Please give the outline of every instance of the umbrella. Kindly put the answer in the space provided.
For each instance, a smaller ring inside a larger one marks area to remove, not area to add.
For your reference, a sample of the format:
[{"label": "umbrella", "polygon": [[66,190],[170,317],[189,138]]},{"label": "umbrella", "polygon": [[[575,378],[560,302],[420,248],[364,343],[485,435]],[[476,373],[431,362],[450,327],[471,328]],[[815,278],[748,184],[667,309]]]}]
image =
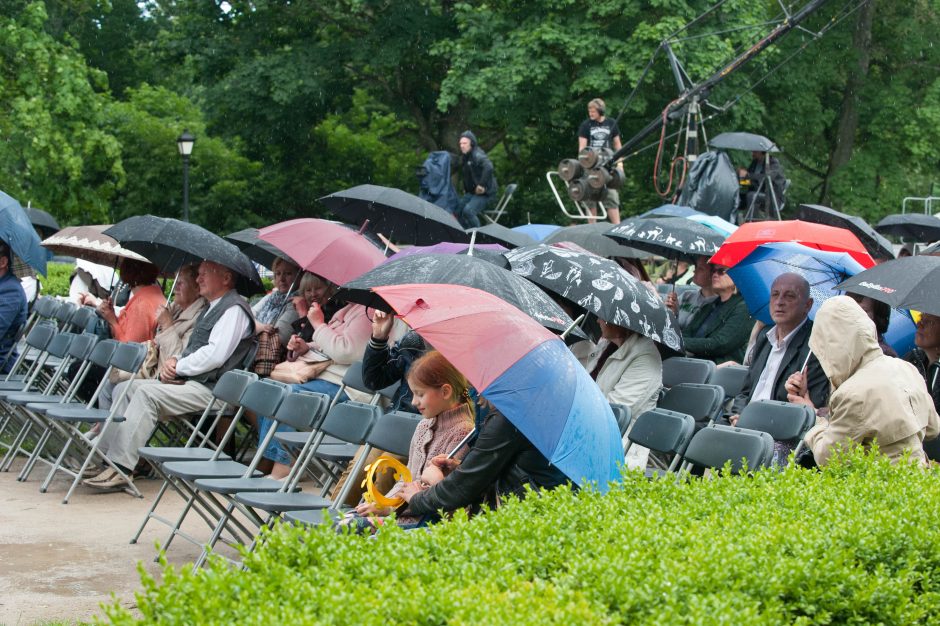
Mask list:
[{"label": "umbrella", "polygon": [[844,291],[870,297],[888,304],[893,307],[911,309],[940,316],[940,261],[940,257],[919,255],[894,259],[868,269],[855,275],[836,286]]},{"label": "umbrella", "polygon": [[811,204],[800,204],[797,219],[802,221],[828,225],[847,229],[855,234],[863,244],[873,259],[889,259],[894,258],[893,247],[890,241],[876,231],[861,217],[846,214],[824,206]]},{"label": "umbrella", "polygon": [[606,236],[634,247],[654,253],[669,259],[688,259],[698,256],[710,256],[718,250],[725,238],[712,229],[687,219],[667,218],[632,218],[611,229]]},{"label": "umbrella", "polygon": [[511,230],[527,235],[536,241],[542,241],[552,233],[562,227],[554,224],[529,224],[512,227]]},{"label": "umbrella", "polygon": [[337,285],[350,281],[384,262],[386,256],[361,234],[335,222],[312,218],[302,218],[282,222],[259,230],[259,238],[282,250],[302,268],[316,274]]},{"label": "umbrella", "polygon": [[143,262],[150,262],[145,258],[132,251],[122,247],[115,239],[102,233],[110,225],[88,225],[82,226],[66,227],[43,241],[42,245],[55,254],[69,256],[105,266],[116,267],[122,257]]},{"label": "umbrella", "polygon": [[701,214],[688,216],[686,219],[705,225],[714,230],[724,237],[728,237],[737,230],[737,226],[718,216],[712,215]]},{"label": "umbrella", "polygon": [[750,222],[742,225],[724,243],[710,260],[711,263],[732,267],[744,258],[759,245],[772,242],[791,241],[821,250],[848,253],[864,267],[871,267],[875,263],[857,236],[847,229],[795,220],[789,221],[772,221]]},{"label": "umbrella", "polygon": [[658,217],[676,217],[683,218],[690,217],[694,215],[704,215],[703,213],[690,207],[671,204],[666,204],[646,212],[638,216],[639,218]]},{"label": "umbrella", "polygon": [[711,148],[766,152],[779,152],[779,149],[774,142],[763,136],[755,134],[743,132],[727,132],[718,135],[708,142]]},{"label": "umbrella", "polygon": [[[439,254],[467,254],[470,247],[470,243],[442,242],[429,246],[413,246],[404,248],[394,254],[386,259],[385,263],[414,255]],[[498,244],[477,244],[473,246],[473,254],[470,256],[477,256],[480,251],[489,251],[497,253],[505,252],[508,250],[505,246]]]},{"label": "umbrella", "polygon": [[932,215],[911,213],[889,215],[879,221],[875,228],[879,233],[895,235],[905,239],[920,242],[930,242],[940,239],[940,219]]},{"label": "umbrella", "polygon": [[358,225],[369,219],[369,228],[384,235],[391,240],[403,244],[427,245],[443,241],[466,241],[470,239],[453,215],[437,206],[401,190],[369,184],[365,184],[322,197],[320,201],[331,211],[340,217]]},{"label": "umbrella", "polygon": [[468,229],[467,232],[472,235],[473,231],[477,233],[476,241],[487,243],[503,244],[510,248],[534,244],[535,240],[525,233],[519,232],[498,224],[489,224],[478,228]]},{"label": "umbrella", "polygon": [[[817,310],[826,299],[843,293],[836,285],[865,269],[847,253],[822,251],[792,242],[762,244],[728,271],[745,300],[753,317],[767,324],[773,323],[769,310],[770,291],[773,281],[783,273],[795,273],[806,279],[810,285],[810,295],[813,299],[813,305],[808,318],[813,319]],[[889,329],[886,339],[900,354],[909,349],[916,329],[910,315],[897,309],[893,309],[889,321]]]},{"label": "umbrella", "polygon": [[40,234],[43,238],[47,238],[59,231],[61,228],[58,223],[52,215],[46,211],[29,206],[27,209],[29,219],[33,226]]},{"label": "umbrella", "polygon": [[215,262],[235,272],[238,277],[236,288],[245,296],[265,291],[260,279],[250,260],[233,244],[197,225],[170,218],[163,218],[151,215],[144,215],[127,218],[105,230],[104,234],[111,236],[124,247],[141,255],[159,267],[165,273],[176,272],[182,266],[204,260]]},{"label": "umbrella", "polygon": [[514,272],[596,315],[599,319],[631,330],[665,345],[676,352],[682,351],[682,343],[676,320],[656,294],[614,262],[592,254],[585,254],[545,245],[534,245],[513,250],[505,254]]},{"label": "umbrella", "polygon": [[258,237],[259,230],[255,228],[246,228],[223,237],[230,242],[237,247],[250,259],[272,270],[274,261],[280,257],[294,261],[288,255],[273,245],[263,240]]},{"label": "umbrella", "polygon": [[376,294],[390,304],[403,320],[457,368],[552,464],[579,485],[594,484],[602,493],[608,489],[608,482],[618,480],[623,457],[620,433],[608,402],[586,371],[564,344],[516,308],[485,291],[456,285],[425,285],[406,284],[374,288]]},{"label": "umbrella", "polygon": [[25,210],[18,201],[0,190],[0,239],[8,244],[13,253],[21,260],[41,274],[46,276],[46,268],[47,252],[42,248],[40,239],[29,219]]},{"label": "umbrella", "polygon": [[645,258],[650,255],[648,253],[623,245],[604,235],[616,225],[605,222],[597,222],[590,224],[582,224],[561,228],[553,232],[542,241],[546,244],[552,244],[560,242],[569,242],[577,245],[586,250],[603,257]]},{"label": "umbrella", "polygon": [[[373,287],[404,284],[453,284],[482,289],[506,301],[524,312],[544,326],[560,332],[565,330],[574,323],[558,304],[534,285],[512,272],[475,257],[436,254],[432,255],[414,255],[384,264],[341,286],[334,298],[390,312],[391,307],[372,291]],[[576,331],[572,334],[585,338],[583,334]]]}]

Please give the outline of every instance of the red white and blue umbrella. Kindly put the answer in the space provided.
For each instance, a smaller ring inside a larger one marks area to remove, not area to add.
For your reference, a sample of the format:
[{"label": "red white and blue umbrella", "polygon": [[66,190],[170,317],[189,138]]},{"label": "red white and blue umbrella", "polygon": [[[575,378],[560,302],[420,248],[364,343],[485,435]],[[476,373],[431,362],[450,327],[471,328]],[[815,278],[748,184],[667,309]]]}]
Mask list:
[{"label": "red white and blue umbrella", "polygon": [[402,319],[464,374],[474,387],[514,424],[548,460],[578,485],[594,484],[600,491],[607,491],[609,482],[619,480],[623,457],[620,433],[609,404],[596,384],[562,341],[517,308],[482,290],[457,285],[405,284],[372,288],[400,315]]}]

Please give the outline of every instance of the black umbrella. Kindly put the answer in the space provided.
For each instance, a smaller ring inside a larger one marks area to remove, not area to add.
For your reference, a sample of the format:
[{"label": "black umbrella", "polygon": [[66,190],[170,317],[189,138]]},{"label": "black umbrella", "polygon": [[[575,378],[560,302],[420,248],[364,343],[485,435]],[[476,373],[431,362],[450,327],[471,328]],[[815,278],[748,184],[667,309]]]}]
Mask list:
[{"label": "black umbrella", "polygon": [[[341,286],[334,297],[339,300],[358,303],[368,307],[391,312],[391,307],[375,293],[371,291],[373,287],[404,284],[448,284],[461,285],[487,291],[518,308],[547,328],[560,332],[572,325],[573,321],[556,302],[534,285],[516,274],[473,256],[432,254],[407,256],[384,264]],[[585,335],[576,329],[572,334],[584,339]]]},{"label": "black umbrella", "polygon": [[846,214],[824,206],[812,204],[800,204],[797,219],[847,229],[854,233],[863,244],[874,259],[890,259],[894,258],[892,243],[872,228],[865,220],[860,217]]},{"label": "black umbrella", "polygon": [[691,220],[679,218],[634,218],[612,228],[604,235],[633,247],[651,252],[672,260],[693,260],[697,256],[713,256],[726,238],[714,230]]},{"label": "black umbrella", "polygon": [[727,132],[718,135],[708,142],[710,148],[742,150],[747,151],[772,152],[779,152],[779,149],[773,141],[763,136],[751,133],[743,132]]},{"label": "black umbrella", "polygon": [[655,292],[629,274],[614,262],[592,254],[585,254],[550,246],[536,244],[504,253],[514,272],[592,313],[602,320],[634,331],[664,345],[677,352],[682,350],[682,341],[675,318]]},{"label": "black umbrella", "polygon": [[940,240],[940,218],[926,214],[910,213],[908,214],[895,214],[886,216],[875,226],[875,230],[883,234],[895,235],[905,239],[920,242],[929,242]]},{"label": "black umbrella", "polygon": [[257,272],[248,257],[233,244],[197,225],[174,219],[146,215],[129,217],[103,232],[118,241],[122,246],[143,256],[159,267],[166,273],[176,272],[182,266],[204,260],[212,261],[230,269],[238,275],[237,288],[240,293],[247,295],[264,292],[264,288]]},{"label": "black umbrella", "polygon": [[462,228],[454,216],[437,206],[401,190],[369,184],[365,184],[322,197],[320,201],[332,212],[347,221],[359,225],[369,219],[369,230],[382,234],[393,242],[404,244],[429,245],[443,241],[468,242],[470,237]]},{"label": "black umbrella", "polygon": [[545,238],[542,243],[549,244],[561,242],[568,242],[573,243],[595,254],[606,257],[645,258],[650,254],[622,244],[604,235],[617,225],[606,222],[597,222],[592,224],[579,224],[558,229]]},{"label": "black umbrella", "polygon": [[840,290],[868,297],[886,303],[895,308],[916,310],[940,316],[940,257],[921,255],[891,260],[863,271],[836,285],[834,289]]},{"label": "black umbrella", "polygon": [[39,231],[40,235],[43,239],[50,237],[60,230],[61,228],[53,216],[44,210],[28,206],[27,211],[30,221],[34,227]]},{"label": "black umbrella", "polygon": [[489,224],[484,226],[467,230],[467,233],[471,235],[476,231],[476,242],[481,243],[495,243],[504,245],[511,248],[529,245],[536,243],[534,239],[524,233],[519,232],[498,224]]},{"label": "black umbrella", "polygon": [[277,258],[285,258],[296,264],[288,255],[273,245],[259,238],[258,234],[259,230],[255,228],[246,228],[224,236],[224,239],[232,243],[237,247],[250,259],[272,270],[274,262]]}]

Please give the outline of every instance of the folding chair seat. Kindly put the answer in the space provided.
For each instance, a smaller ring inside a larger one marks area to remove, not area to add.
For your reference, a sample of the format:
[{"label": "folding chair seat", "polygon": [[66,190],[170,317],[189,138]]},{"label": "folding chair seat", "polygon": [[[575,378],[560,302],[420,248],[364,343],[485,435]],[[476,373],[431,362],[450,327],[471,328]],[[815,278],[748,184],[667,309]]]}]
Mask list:
[{"label": "folding chair seat", "polygon": [[680,383],[670,388],[658,402],[656,407],[690,415],[696,420],[696,428],[699,429],[715,421],[721,414],[724,397],[724,390],[716,385],[706,384]]},{"label": "folding chair seat", "polygon": [[663,361],[663,386],[668,389],[683,383],[704,384],[709,382],[716,368],[715,363],[709,360],[687,357],[670,357]]},{"label": "folding chair seat", "polygon": [[771,464],[773,456],[773,438],[767,433],[747,429],[711,424],[694,435],[685,452],[683,469],[688,470],[693,466],[705,468],[718,469],[730,462],[732,473],[740,473],[746,460],[748,469],[753,471]]},{"label": "folding chair seat", "polygon": [[51,378],[42,390],[30,391],[18,391],[0,390],[0,397],[8,406],[24,406],[31,402],[57,403],[62,401],[64,394],[55,391],[64,391],[57,386],[68,364],[69,349],[74,338],[79,337],[75,333],[67,332],[60,332],[48,344],[46,351],[50,358],[58,358],[58,365]]},{"label": "folding chair seat", "polygon": [[[659,453],[673,456],[671,463],[665,471],[673,472],[678,466],[695,431],[695,420],[688,414],[657,408],[645,412],[637,418],[627,436],[629,441],[626,452],[634,445],[642,446]],[[648,477],[661,473],[651,467],[647,472]]]},{"label": "folding chair seat", "polygon": [[[352,475],[357,475],[370,451],[374,448],[381,449],[400,456],[407,456],[415,429],[422,418],[418,415],[397,411],[380,416],[366,439],[366,451],[360,458],[359,465]],[[341,493],[337,494],[336,498],[326,506],[309,507],[305,510],[296,507],[275,509],[280,512],[284,512],[284,519],[293,523],[308,525],[314,525],[332,522],[340,516],[352,481],[348,481]]]},{"label": "folding chair seat", "polygon": [[[802,436],[816,423],[816,417],[814,411],[805,405],[793,404],[786,402],[770,400],[762,400],[749,403],[742,411],[737,424],[738,428],[744,428],[768,433],[775,441],[795,445],[797,454],[803,448]],[[775,459],[780,465],[784,465],[785,459]]]}]

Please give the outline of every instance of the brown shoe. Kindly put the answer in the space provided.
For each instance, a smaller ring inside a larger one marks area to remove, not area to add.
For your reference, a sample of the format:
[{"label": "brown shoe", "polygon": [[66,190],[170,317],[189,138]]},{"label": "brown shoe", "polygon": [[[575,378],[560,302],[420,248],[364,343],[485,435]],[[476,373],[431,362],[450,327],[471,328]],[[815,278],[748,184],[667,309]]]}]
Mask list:
[{"label": "brown shoe", "polygon": [[113,477],[118,475],[117,471],[111,467],[107,467],[94,477],[83,480],[81,484],[92,485],[113,479]]},{"label": "brown shoe", "polygon": [[97,489],[109,490],[127,487],[133,483],[133,479],[129,476],[125,478],[121,474],[114,470],[112,470],[113,474],[110,478],[100,481],[87,483],[87,486]]}]

